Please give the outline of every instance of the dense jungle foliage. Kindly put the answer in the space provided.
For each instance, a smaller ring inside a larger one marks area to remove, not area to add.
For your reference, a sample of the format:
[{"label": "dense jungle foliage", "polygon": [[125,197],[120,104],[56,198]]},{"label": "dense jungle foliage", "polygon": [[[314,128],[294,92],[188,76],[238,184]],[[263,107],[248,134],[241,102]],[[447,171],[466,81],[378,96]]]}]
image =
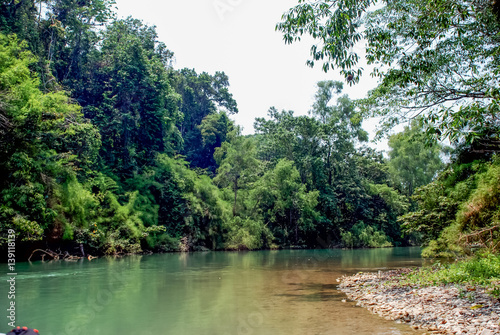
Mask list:
[{"label": "dense jungle foliage", "polygon": [[[235,250],[288,247],[383,247],[424,243],[428,254],[450,255],[485,248],[498,252],[500,162],[495,155],[498,150],[498,122],[499,26],[496,7],[480,2],[439,2],[422,0],[383,2],[381,9],[371,10],[372,1],[321,1],[311,4],[303,1],[284,15],[278,26],[290,43],[306,32],[323,42],[323,49],[312,48],[313,60],[325,59],[324,69],[341,68],[349,85],[359,81],[362,71],[356,69],[358,55],[347,50],[363,37],[368,41],[368,61],[379,65],[374,74],[381,77],[380,85],[363,101],[354,102],[342,94],[343,82],[319,81],[314,103],[306,116],[270,107],[268,117],[255,120],[256,135],[245,136],[229,117],[238,112],[237,104],[229,90],[229,78],[223,71],[212,74],[173,68],[173,53],[158,39],[155,29],[133,18],[116,19],[111,0],[12,0],[0,2],[0,244],[5,245],[8,228],[16,229],[17,239],[28,251],[38,247],[99,254],[202,250]],[[388,157],[366,146],[368,136],[361,123],[372,113],[383,117],[382,131],[398,123],[407,123],[404,131],[390,136]],[[444,147],[439,140],[450,139],[454,149]],[[451,161],[446,167],[441,159],[451,151]]]},{"label": "dense jungle foliage", "polygon": [[[391,138],[393,150],[390,154],[391,172],[402,185],[400,191],[410,197],[410,211],[398,219],[404,232],[417,234],[426,248],[424,254],[428,256],[454,256],[465,253],[499,252],[500,242],[499,161],[497,155],[500,149],[499,133],[500,69],[500,2],[492,0],[455,0],[451,1],[407,0],[382,1],[370,0],[343,0],[309,1],[299,0],[297,5],[286,12],[275,28],[282,32],[286,43],[298,42],[302,35],[310,35],[317,43],[312,46],[308,66],[320,62],[325,71],[332,69],[340,70],[349,84],[362,82],[363,68],[358,64],[363,55],[371,68],[371,75],[379,78],[379,85],[358,104],[367,114],[381,118],[379,135],[382,136],[395,125],[421,119],[424,134],[413,134],[414,142],[427,143],[432,140],[449,141],[453,147],[450,164],[429,184],[415,184],[407,177],[420,175],[420,168],[411,172],[405,164],[412,166],[419,163],[394,157],[400,150],[400,144],[394,143],[395,137]],[[363,53],[354,52],[355,48],[362,41],[364,45]],[[433,158],[417,155],[432,164]]]}]

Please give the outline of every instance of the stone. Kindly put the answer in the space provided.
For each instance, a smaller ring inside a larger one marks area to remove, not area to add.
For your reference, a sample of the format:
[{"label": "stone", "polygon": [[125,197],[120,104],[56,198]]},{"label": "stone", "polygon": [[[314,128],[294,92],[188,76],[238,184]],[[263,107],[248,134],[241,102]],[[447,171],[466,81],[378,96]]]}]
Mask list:
[{"label": "stone", "polygon": [[436,333],[471,334],[489,335],[494,334],[500,334],[499,318],[500,308],[500,302],[488,296],[485,289],[478,287],[468,287],[473,294],[466,299],[460,298],[460,293],[467,289],[456,285],[429,287],[404,287],[399,285],[398,277],[402,272],[409,270],[400,269],[373,274],[367,273],[362,273],[349,277],[343,277],[338,288],[345,293],[349,299],[355,300],[358,306],[362,306],[387,319],[407,322],[411,322],[413,329],[424,329]]}]

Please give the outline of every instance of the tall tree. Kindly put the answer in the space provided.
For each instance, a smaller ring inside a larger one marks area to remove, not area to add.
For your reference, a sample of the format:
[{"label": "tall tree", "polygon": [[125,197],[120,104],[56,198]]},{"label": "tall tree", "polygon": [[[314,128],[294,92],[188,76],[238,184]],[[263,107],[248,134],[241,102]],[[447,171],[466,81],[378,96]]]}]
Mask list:
[{"label": "tall tree", "polygon": [[85,70],[85,79],[80,89],[74,93],[84,109],[85,114],[100,129],[103,139],[102,156],[110,167],[117,173],[130,177],[135,172],[140,172],[143,165],[152,165],[156,154],[162,152],[173,152],[180,144],[180,138],[175,125],[180,115],[177,108],[178,96],[171,87],[168,75],[168,67],[173,54],[162,43],[158,42],[155,28],[144,25],[141,21],[130,18],[113,22],[103,33],[102,48],[93,52],[91,60],[87,64]]},{"label": "tall tree", "polygon": [[[60,83],[72,89],[74,89],[84,83],[84,66],[88,61],[89,54],[94,50],[99,41],[99,36],[98,31],[115,16],[111,6],[116,2],[113,0],[50,0],[48,3],[49,11],[47,20],[50,24],[47,28],[45,35],[49,35],[46,41],[46,57],[49,62],[49,66]],[[54,34],[53,26],[58,26],[62,30],[63,34]]]},{"label": "tall tree", "polygon": [[[218,148],[228,139],[228,134],[234,130],[234,123],[230,120],[225,112],[221,112],[219,113],[213,113],[206,116],[197,127],[200,132],[200,136],[201,142],[198,148],[196,158],[192,160],[192,164],[197,167],[208,170],[210,173],[215,174],[217,163],[214,157],[215,151]],[[193,154],[193,150],[189,152]]]},{"label": "tall tree", "polygon": [[215,154],[215,158],[219,166],[214,181],[223,187],[230,187],[234,193],[233,208],[233,216],[238,216],[238,193],[240,189],[248,187],[250,183],[254,182],[259,172],[259,162],[256,157],[257,153],[255,144],[251,138],[240,137],[239,130],[234,130],[231,135],[229,141],[224,142],[222,146],[216,149]]},{"label": "tall tree", "polygon": [[63,183],[78,170],[87,169],[96,159],[100,144],[100,137],[97,129],[84,120],[79,106],[73,103],[65,92],[42,93],[39,89],[39,80],[29,69],[30,64],[34,63],[35,59],[31,53],[24,51],[25,45],[19,43],[16,37],[0,34],[0,172],[3,177],[0,183],[0,196],[2,205],[0,207],[0,229],[4,230],[8,227],[15,227],[20,240],[36,240],[41,239],[46,229],[52,225],[57,214],[55,208],[58,201],[55,191],[58,184]]},{"label": "tall tree", "polygon": [[390,148],[389,155],[389,171],[397,188],[408,196],[412,196],[414,192],[417,188],[428,184],[436,177],[438,172],[445,167],[440,156],[443,153],[441,144],[435,143],[431,146],[427,145],[428,141],[426,141],[420,120],[415,120],[409,127],[405,127],[403,132],[390,136],[388,144]]},{"label": "tall tree", "polygon": [[230,115],[237,113],[238,111],[236,102],[229,91],[229,80],[227,76],[224,72],[216,72],[213,76],[205,72],[198,74],[194,69],[184,69],[172,72],[173,85],[181,97],[179,104],[179,108],[183,116],[179,121],[178,127],[181,133],[183,140],[183,145],[182,152],[190,163],[192,167],[196,167],[209,170],[210,172],[214,173],[217,167],[211,156],[216,148],[224,141],[228,132],[231,131],[227,118],[222,114],[217,118],[219,121],[216,127],[219,140],[211,141],[206,137],[209,122],[214,125],[215,117],[210,115],[220,112]]},{"label": "tall tree", "polygon": [[44,31],[46,27],[46,18],[42,16],[45,8],[50,0],[22,0],[18,1],[6,0],[2,0],[0,3],[0,32],[7,34],[16,34],[20,40],[23,40],[27,42],[27,48],[34,54],[38,56],[44,53],[43,52],[41,42]]},{"label": "tall tree", "polygon": [[286,159],[293,162],[299,171],[302,183],[306,185],[309,190],[315,189],[317,185],[323,184],[324,170],[322,158],[322,153],[323,149],[321,141],[322,130],[319,121],[314,118],[306,116],[294,116],[294,111],[285,111],[279,112],[273,107],[268,110],[269,119],[260,118],[256,118],[255,127],[258,134],[263,136],[260,137],[261,145],[260,143],[261,156],[274,165],[281,159]]},{"label": "tall tree", "polygon": [[318,202],[319,191],[312,191],[308,192],[305,185],[301,182],[299,173],[291,161],[285,159],[281,159],[272,170],[268,171],[257,183],[252,194],[256,202],[255,208],[259,208],[263,215],[266,223],[270,228],[273,234],[281,243],[286,245],[295,244],[306,243],[308,235],[314,235],[315,226],[319,217],[319,213],[316,209]]},{"label": "tall tree", "polygon": [[339,98],[335,106],[329,105],[334,93],[340,94],[344,85],[340,82],[328,81],[322,81],[317,84],[318,88],[315,101],[310,112],[321,124],[321,139],[325,143],[324,156],[328,178],[328,184],[332,185],[335,167],[338,166],[348,155],[353,153],[356,142],[363,142],[368,140],[368,133],[361,128],[362,118],[360,112],[356,110],[353,102],[345,95]]}]

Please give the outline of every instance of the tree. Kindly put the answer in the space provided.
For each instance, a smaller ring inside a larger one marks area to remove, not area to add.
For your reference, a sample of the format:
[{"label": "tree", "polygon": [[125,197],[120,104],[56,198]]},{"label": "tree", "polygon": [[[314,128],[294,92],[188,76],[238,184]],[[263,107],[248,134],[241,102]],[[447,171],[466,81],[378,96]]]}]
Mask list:
[{"label": "tree", "polygon": [[281,31],[284,35],[284,41],[289,44],[300,40],[302,35],[307,34],[320,41],[321,45],[313,45],[310,50],[311,59],[306,62],[311,68],[318,61],[325,60],[322,67],[325,72],[338,67],[350,82],[357,82],[362,72],[361,69],[354,72],[350,69],[356,67],[360,56],[350,50],[365,36],[360,31],[363,14],[376,2],[372,0],[351,1],[347,0],[331,0],[310,2],[303,0],[298,0],[299,4],[282,15],[283,21],[277,24],[276,29]]},{"label": "tree", "polygon": [[[215,150],[220,147],[227,139],[229,134],[234,128],[234,122],[229,119],[226,113],[221,112],[219,113],[213,113],[206,116],[197,127],[200,132],[201,142],[199,147],[197,149],[197,154],[192,161],[193,165],[206,170],[214,175],[217,165],[214,155]],[[195,151],[190,151],[192,155]]]},{"label": "tree", "polygon": [[[12,34],[16,34],[20,40],[26,40],[29,45],[30,50],[34,52],[38,50],[39,34],[38,28],[36,24],[37,18],[40,19],[38,10],[35,1],[31,0],[18,1],[2,0],[0,3],[0,31],[7,35]],[[40,1],[40,6],[42,5],[42,1]]]},{"label": "tree", "polygon": [[155,28],[144,25],[141,21],[130,18],[113,22],[103,33],[102,48],[93,51],[91,58],[85,67],[85,79],[80,89],[75,90],[74,94],[83,107],[85,114],[100,130],[103,140],[101,156],[113,171],[123,177],[130,177],[135,173],[140,173],[143,166],[152,165],[157,153],[168,152],[172,153],[179,148],[181,140],[176,125],[180,116],[177,106],[179,97],[172,88],[168,76],[168,67],[172,56],[163,43],[158,42]]},{"label": "tree", "polygon": [[297,244],[306,242],[305,238],[314,231],[316,222],[319,218],[319,214],[316,209],[318,199],[319,191],[315,191],[307,192],[305,185],[301,183],[299,172],[295,167],[292,162],[282,158],[276,165],[274,169],[269,171],[260,179],[255,187],[252,195],[256,202],[255,207],[259,207],[264,216],[264,220],[268,222],[275,237],[279,239],[282,244],[289,244],[293,243]]},{"label": "tree", "polygon": [[25,44],[20,44],[16,37],[0,34],[0,173],[4,176],[0,183],[1,204],[0,208],[1,230],[14,226],[20,240],[32,241],[41,239],[46,230],[53,225],[57,212],[55,208],[59,200],[56,195],[57,186],[82,168],[88,169],[95,162],[97,150],[100,146],[100,136],[96,129],[83,119],[80,107],[72,102],[64,91],[44,93],[39,90],[39,79],[28,69],[36,60],[31,53],[24,50]]},{"label": "tree", "polygon": [[22,0],[20,1],[0,1],[0,30],[6,34],[15,33],[20,39],[28,42],[28,49],[38,57],[38,63],[31,65],[38,71],[42,89],[48,91],[62,84],[69,91],[81,86],[84,76],[83,69],[90,53],[95,49],[99,41],[98,30],[114,17],[112,10],[113,0]]},{"label": "tree", "polygon": [[[271,150],[271,162],[283,158],[294,161],[301,174],[302,182],[307,184],[309,188],[320,188],[324,185],[332,185],[335,172],[335,165],[338,173],[340,163],[346,161],[346,157],[353,153],[356,141],[367,141],[367,134],[361,127],[362,116],[355,108],[353,102],[346,96],[339,97],[335,106],[330,104],[334,94],[339,94],[342,89],[342,83],[331,81],[318,82],[318,88],[315,101],[310,112],[310,117],[304,116],[294,117],[292,111],[280,113],[272,107],[269,111],[270,121],[262,118],[257,118],[255,124],[257,132],[263,134],[266,141],[266,150]],[[326,175],[328,180],[322,180]]]},{"label": "tree", "polygon": [[234,130],[231,135],[229,141],[224,142],[221,147],[217,148],[215,152],[215,158],[219,166],[217,170],[217,175],[213,180],[222,187],[229,186],[232,190],[234,195],[233,208],[233,217],[238,215],[237,205],[238,203],[238,191],[242,188],[248,187],[255,179],[259,171],[259,162],[256,156],[256,147],[252,139],[240,136],[239,130]]},{"label": "tree", "polygon": [[183,146],[181,151],[192,166],[205,169],[214,174],[217,167],[212,157],[215,148],[220,146],[225,140],[232,127],[226,116],[238,113],[237,104],[229,90],[229,80],[225,72],[216,72],[213,76],[205,72],[198,74],[194,69],[184,69],[171,72],[172,81],[177,93],[181,96],[178,107],[184,118],[178,120],[178,127],[183,139]]},{"label": "tree", "polygon": [[178,239],[185,237],[188,241],[188,247],[196,246],[205,246],[215,249],[222,248],[226,226],[230,220],[230,204],[224,201],[221,192],[210,178],[205,175],[199,175],[193,170],[188,167],[188,163],[182,159],[170,157],[164,153],[157,156],[155,167],[142,176],[146,179],[143,188],[152,192],[159,207],[159,214],[158,223],[166,228],[166,232],[169,236]]},{"label": "tree", "polygon": [[[49,62],[49,66],[56,78],[64,85],[72,89],[74,89],[85,83],[84,78],[84,67],[88,60],[89,55],[95,48],[100,40],[98,30],[114,17],[112,6],[116,2],[113,0],[48,0],[48,6],[49,8],[47,22],[51,24],[46,27],[43,35],[47,36],[45,50],[48,54],[44,55]],[[54,34],[54,26],[60,27],[62,34]]]},{"label": "tree", "polygon": [[500,72],[498,53],[500,47],[498,6],[492,1],[466,1],[460,2],[419,0],[403,1],[383,1],[375,8],[376,0],[331,0],[311,2],[299,0],[299,4],[284,14],[282,22],[276,26],[283,33],[285,42],[290,43],[299,40],[302,35],[308,34],[319,41],[319,45],[312,45],[310,65],[322,60],[325,71],[331,68],[339,68],[350,84],[358,82],[362,73],[358,63],[360,57],[352,48],[363,39],[366,43],[365,51],[368,63],[374,65],[373,75],[380,77],[380,83],[364,102],[366,108],[383,117],[382,130],[420,115],[424,115],[429,134],[438,138],[448,138],[453,141],[470,143],[482,140],[486,146],[493,146],[492,150],[498,150],[497,136],[499,128],[498,112],[499,88],[497,78]]},{"label": "tree", "polygon": [[327,81],[318,82],[318,90],[315,96],[316,99],[310,113],[321,123],[321,139],[325,144],[324,161],[325,161],[328,178],[328,184],[331,185],[333,181],[334,173],[335,168],[331,165],[336,165],[338,171],[338,166],[342,161],[346,161],[346,157],[355,151],[354,146],[356,141],[363,142],[368,140],[368,133],[361,128],[362,118],[360,112],[356,110],[353,102],[345,95],[339,98],[336,106],[328,106],[333,97],[333,93],[339,94],[342,90],[343,86],[341,82]]},{"label": "tree", "polygon": [[416,188],[429,184],[444,166],[440,156],[443,153],[441,144],[435,143],[432,146],[426,145],[426,139],[419,120],[414,120],[410,126],[405,128],[403,132],[390,136],[388,144],[390,148],[389,155],[390,159],[388,163],[389,167],[389,171],[397,188],[408,196],[412,196]]},{"label": "tree", "polygon": [[[433,182],[417,189],[411,199],[418,204],[418,209],[401,216],[400,221],[405,232],[418,234],[425,248],[423,255],[428,256],[441,256],[446,257],[455,256],[462,251],[459,246],[464,244],[459,241],[461,231],[457,227],[457,215],[462,208],[473,208],[469,204],[469,200],[472,194],[476,193],[478,186],[478,181],[488,168],[490,164],[485,164],[485,160],[476,160],[469,162],[465,162],[457,160],[447,166]],[[479,214],[483,208],[480,206],[475,208]]]},{"label": "tree", "polygon": [[[409,207],[406,197],[390,186],[387,164],[381,155],[364,148],[358,148],[357,145],[367,140],[367,133],[361,128],[362,116],[351,100],[346,96],[338,97],[335,105],[331,103],[335,95],[340,93],[343,85],[339,82],[325,81],[319,83],[315,101],[310,112],[310,116],[294,116],[292,112],[279,112],[272,107],[269,112],[270,119],[256,118],[255,127],[258,133],[260,155],[269,167],[276,166],[281,159],[292,161],[299,174],[301,181],[309,192],[318,191],[317,205],[315,209],[319,214],[314,223],[314,232],[304,230],[299,236],[310,245],[314,245],[319,237],[323,241],[322,245],[339,243],[348,232],[357,241],[358,235],[369,230],[378,234],[380,238],[367,243],[372,246],[382,246],[392,242],[396,244],[404,243],[396,218]],[[272,232],[278,237],[283,233]],[[356,242],[357,247],[363,245]]]}]

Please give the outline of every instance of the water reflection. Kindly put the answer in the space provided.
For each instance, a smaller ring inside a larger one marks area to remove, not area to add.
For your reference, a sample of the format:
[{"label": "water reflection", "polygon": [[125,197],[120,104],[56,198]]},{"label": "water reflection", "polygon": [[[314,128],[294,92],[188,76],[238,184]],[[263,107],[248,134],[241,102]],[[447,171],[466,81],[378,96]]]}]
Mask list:
[{"label": "water reflection", "polygon": [[[18,324],[39,328],[42,335],[87,334],[209,334],[405,334],[415,333],[406,326],[383,320],[350,303],[341,303],[345,296],[337,290],[337,277],[356,272],[404,266],[419,266],[421,262],[419,248],[395,248],[391,249],[357,250],[299,250],[244,252],[212,252],[189,254],[173,254],[100,259],[91,261],[18,264],[16,307]],[[0,292],[6,292],[6,277],[1,277]],[[2,298],[0,309],[5,310],[6,306]]]}]

